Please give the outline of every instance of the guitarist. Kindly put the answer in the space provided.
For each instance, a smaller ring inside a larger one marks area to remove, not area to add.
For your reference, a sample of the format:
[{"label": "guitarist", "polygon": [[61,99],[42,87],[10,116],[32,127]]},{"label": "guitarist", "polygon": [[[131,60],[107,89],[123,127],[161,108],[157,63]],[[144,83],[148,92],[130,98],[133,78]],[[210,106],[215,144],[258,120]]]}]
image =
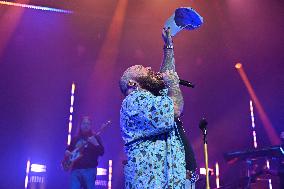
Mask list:
[{"label": "guitarist", "polygon": [[65,155],[65,159],[69,157],[71,153],[75,148],[80,149],[80,157],[73,162],[71,169],[71,189],[82,189],[80,188],[89,189],[95,189],[95,184],[96,174],[98,162],[98,158],[104,154],[104,148],[101,141],[100,137],[92,132],[92,122],[89,116],[84,116],[81,121],[79,131],[77,136],[72,139],[70,146],[68,146]]}]

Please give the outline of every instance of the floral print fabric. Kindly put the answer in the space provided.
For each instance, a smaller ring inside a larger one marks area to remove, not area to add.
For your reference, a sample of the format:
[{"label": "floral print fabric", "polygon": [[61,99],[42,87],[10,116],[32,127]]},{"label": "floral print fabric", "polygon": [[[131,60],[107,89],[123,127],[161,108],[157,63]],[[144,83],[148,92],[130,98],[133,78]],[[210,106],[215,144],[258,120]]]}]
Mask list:
[{"label": "floral print fabric", "polygon": [[136,90],[127,96],[122,103],[120,114],[120,121],[122,137],[125,142],[125,149],[128,159],[127,163],[124,168],[125,176],[125,189],[145,189],[149,188],[154,189],[163,189],[172,188],[177,189],[184,188],[186,176],[184,148],[179,137],[174,120],[174,107],[172,99],[165,95],[168,91],[164,91],[162,96],[153,96],[150,92],[143,90]]}]

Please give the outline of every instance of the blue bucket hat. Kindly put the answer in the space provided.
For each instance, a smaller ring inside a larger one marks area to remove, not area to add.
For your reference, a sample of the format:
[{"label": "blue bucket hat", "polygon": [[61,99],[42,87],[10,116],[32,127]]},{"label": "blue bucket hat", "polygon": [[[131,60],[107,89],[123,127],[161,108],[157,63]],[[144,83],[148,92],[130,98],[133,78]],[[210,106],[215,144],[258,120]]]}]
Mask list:
[{"label": "blue bucket hat", "polygon": [[197,28],[201,26],[203,22],[203,18],[193,9],[190,7],[181,7],[176,9],[174,14],[165,22],[164,28],[166,28],[170,27],[171,31],[171,35],[174,36],[179,32],[184,29],[188,30],[192,30]]}]

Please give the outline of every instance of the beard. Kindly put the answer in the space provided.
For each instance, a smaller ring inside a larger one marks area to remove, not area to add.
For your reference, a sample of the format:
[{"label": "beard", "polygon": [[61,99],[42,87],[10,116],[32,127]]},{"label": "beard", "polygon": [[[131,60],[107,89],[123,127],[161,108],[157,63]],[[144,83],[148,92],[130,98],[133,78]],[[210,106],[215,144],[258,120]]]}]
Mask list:
[{"label": "beard", "polygon": [[143,76],[136,79],[136,80],[142,88],[150,92],[154,95],[156,96],[160,96],[161,95],[160,92],[161,90],[166,88],[165,84],[162,78],[155,77],[156,79],[153,78],[153,76]]}]

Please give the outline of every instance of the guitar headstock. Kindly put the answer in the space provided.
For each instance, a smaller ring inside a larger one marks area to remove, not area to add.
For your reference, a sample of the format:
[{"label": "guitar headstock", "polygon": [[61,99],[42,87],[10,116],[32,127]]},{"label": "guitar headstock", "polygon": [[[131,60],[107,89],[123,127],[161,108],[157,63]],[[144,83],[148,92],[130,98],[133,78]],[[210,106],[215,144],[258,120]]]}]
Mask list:
[{"label": "guitar headstock", "polygon": [[108,120],[107,122],[103,124],[101,128],[104,128],[108,126],[112,123],[111,120]]},{"label": "guitar headstock", "polygon": [[102,134],[101,133],[103,130],[104,129],[108,126],[111,125],[112,121],[111,123],[111,120],[108,120],[106,123],[102,124],[102,125],[98,131],[96,133],[96,135]]},{"label": "guitar headstock", "polygon": [[109,120],[104,124],[108,125],[112,123],[111,120]]}]

